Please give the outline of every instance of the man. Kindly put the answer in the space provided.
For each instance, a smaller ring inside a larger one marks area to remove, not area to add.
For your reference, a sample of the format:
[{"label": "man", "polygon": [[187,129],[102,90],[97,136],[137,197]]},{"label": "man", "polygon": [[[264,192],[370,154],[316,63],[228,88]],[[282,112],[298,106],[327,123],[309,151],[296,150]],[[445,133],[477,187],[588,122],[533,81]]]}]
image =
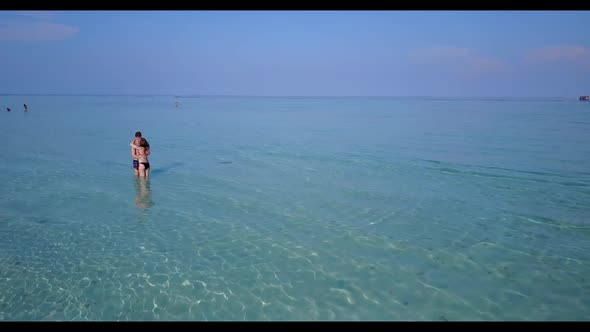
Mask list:
[{"label": "man", "polygon": [[[139,160],[138,153],[137,149],[132,146],[131,149],[131,153],[133,160],[134,175],[139,177]],[[142,133],[138,131],[138,132],[135,133],[135,139],[130,143],[139,147],[140,143],[142,137]],[[146,153],[146,156],[149,155],[149,149],[147,149],[145,153]]]}]

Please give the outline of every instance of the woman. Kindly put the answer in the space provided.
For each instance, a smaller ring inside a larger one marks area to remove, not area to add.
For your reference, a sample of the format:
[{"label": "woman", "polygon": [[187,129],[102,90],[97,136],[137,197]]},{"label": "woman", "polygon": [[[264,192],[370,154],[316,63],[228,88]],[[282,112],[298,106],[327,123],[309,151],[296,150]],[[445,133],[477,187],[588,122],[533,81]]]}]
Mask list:
[{"label": "woman", "polygon": [[148,178],[149,176],[149,171],[150,165],[147,156],[150,152],[150,146],[146,139],[142,137],[140,140],[139,147],[132,142],[130,145],[137,150],[136,155],[138,159],[139,164],[138,173],[139,177],[143,177]]}]

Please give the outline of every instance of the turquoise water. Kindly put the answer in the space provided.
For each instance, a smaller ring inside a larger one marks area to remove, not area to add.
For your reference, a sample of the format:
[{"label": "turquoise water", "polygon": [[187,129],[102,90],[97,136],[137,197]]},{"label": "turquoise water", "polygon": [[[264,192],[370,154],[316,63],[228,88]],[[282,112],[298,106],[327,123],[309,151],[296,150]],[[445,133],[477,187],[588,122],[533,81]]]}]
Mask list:
[{"label": "turquoise water", "polygon": [[[176,110],[173,97],[0,96],[0,320],[589,320],[590,307],[590,104],[572,100],[492,100],[357,98],[249,98],[227,97],[178,98],[182,106]],[[141,130],[152,145],[150,181],[133,179],[129,143],[136,130]],[[28,103],[29,113],[22,113],[22,103]]]}]

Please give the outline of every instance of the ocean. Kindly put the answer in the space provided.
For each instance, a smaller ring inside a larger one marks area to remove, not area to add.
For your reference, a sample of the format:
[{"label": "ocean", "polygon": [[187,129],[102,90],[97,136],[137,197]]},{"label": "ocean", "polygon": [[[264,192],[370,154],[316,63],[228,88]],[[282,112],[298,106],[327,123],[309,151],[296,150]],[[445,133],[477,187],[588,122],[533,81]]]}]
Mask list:
[{"label": "ocean", "polygon": [[[330,98],[143,96],[2,96],[0,103],[0,320],[91,320],[95,321],[134,320],[372,320],[490,320],[590,320],[590,104],[574,99]],[[135,131],[141,131],[151,145],[149,180],[134,178],[129,144]]]}]

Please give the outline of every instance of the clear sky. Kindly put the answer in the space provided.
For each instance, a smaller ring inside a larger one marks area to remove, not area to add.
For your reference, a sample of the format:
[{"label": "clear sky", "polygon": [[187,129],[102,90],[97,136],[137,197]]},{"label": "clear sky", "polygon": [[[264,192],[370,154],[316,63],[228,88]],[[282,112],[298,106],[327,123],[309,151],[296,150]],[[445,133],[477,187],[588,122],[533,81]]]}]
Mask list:
[{"label": "clear sky", "polygon": [[149,94],[299,96],[424,96],[475,97],[568,97],[590,94],[590,11],[569,12],[519,11],[270,11],[116,11],[13,12],[0,12],[0,94]]}]

